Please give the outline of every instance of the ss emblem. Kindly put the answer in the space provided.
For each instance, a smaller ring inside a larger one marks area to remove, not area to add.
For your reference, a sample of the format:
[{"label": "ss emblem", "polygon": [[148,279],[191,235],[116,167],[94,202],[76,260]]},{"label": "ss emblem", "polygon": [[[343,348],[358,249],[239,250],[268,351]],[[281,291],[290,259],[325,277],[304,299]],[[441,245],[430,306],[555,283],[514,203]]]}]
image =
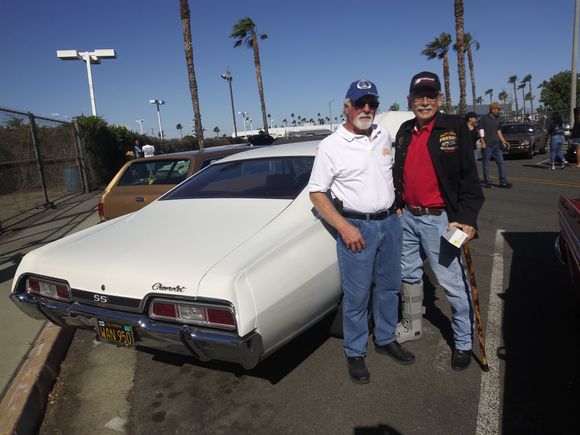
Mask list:
[{"label": "ss emblem", "polygon": [[94,296],[94,301],[96,302],[103,303],[107,303],[108,300],[106,295],[102,295],[96,294]]}]

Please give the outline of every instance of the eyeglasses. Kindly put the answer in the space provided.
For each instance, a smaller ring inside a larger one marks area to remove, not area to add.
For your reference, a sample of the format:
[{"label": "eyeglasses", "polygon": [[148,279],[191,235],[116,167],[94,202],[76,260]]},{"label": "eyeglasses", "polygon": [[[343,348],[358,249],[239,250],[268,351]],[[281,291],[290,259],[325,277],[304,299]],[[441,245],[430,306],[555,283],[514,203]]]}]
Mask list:
[{"label": "eyeglasses", "polygon": [[364,107],[368,104],[371,109],[376,110],[379,106],[379,101],[375,99],[367,99],[361,98],[352,102],[352,106],[356,109],[364,109]]},{"label": "eyeglasses", "polygon": [[412,98],[414,102],[418,102],[423,101],[424,98],[427,98],[428,101],[434,101],[438,98],[439,94],[437,91],[422,91],[424,92],[419,92],[412,95]]}]

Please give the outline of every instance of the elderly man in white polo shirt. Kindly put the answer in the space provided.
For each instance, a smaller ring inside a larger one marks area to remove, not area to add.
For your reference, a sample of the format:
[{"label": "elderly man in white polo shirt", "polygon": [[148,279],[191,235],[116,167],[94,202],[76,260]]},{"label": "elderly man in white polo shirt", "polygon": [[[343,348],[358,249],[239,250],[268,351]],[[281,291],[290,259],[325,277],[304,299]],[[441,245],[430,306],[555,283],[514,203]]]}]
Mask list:
[{"label": "elderly man in white polo shirt", "polygon": [[379,103],[376,86],[368,80],[359,80],[352,83],[347,92],[344,104],[345,123],[320,143],[308,186],[310,197],[319,215],[337,230],[337,251],[343,294],[343,316],[344,350],[348,364],[348,371],[353,382],[361,384],[369,382],[370,377],[365,361],[368,336],[368,313],[369,301],[372,292],[372,312],[374,320],[374,342],[376,352],[390,356],[398,363],[407,365],[414,363],[415,357],[396,342],[396,329],[398,317],[399,292],[401,284],[401,259],[402,228],[394,206],[395,199],[392,172],[393,159],[391,138],[387,130],[373,123]]}]

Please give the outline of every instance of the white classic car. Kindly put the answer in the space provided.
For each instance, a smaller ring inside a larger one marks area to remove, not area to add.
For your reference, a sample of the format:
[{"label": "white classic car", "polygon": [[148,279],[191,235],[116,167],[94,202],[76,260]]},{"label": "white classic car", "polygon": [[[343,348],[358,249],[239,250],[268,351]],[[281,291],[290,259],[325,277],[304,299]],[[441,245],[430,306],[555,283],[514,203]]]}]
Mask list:
[{"label": "white classic car", "polygon": [[341,297],[334,235],[317,217],[305,188],[309,178],[318,141],[260,148],[227,157],[197,173],[140,211],[98,225],[49,244],[26,255],[17,269],[10,298],[26,313],[35,318],[47,318],[56,324],[95,329],[100,340],[120,345],[152,348],[183,354],[192,354],[199,360],[220,360],[238,363],[248,369],[337,308]]}]

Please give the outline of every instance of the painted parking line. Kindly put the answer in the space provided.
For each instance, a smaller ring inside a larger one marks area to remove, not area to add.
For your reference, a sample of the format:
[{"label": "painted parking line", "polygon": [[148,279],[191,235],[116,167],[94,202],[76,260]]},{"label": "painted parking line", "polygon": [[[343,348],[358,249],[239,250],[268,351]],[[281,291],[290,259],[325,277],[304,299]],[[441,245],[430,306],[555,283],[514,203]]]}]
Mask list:
[{"label": "painted parking line", "polygon": [[492,275],[490,285],[490,296],[486,329],[486,352],[490,370],[481,374],[480,396],[476,431],[476,435],[500,434],[501,396],[501,376],[498,357],[496,351],[501,346],[501,329],[502,309],[501,300],[498,295],[503,293],[503,275],[504,271],[503,256],[503,229],[498,229],[496,233],[493,260]]},{"label": "painted parking line", "polygon": [[[558,180],[538,179],[532,178],[528,178],[514,177],[510,176],[509,179],[511,181],[517,181],[526,183],[550,185],[566,187],[573,187],[580,188],[580,183],[570,182]],[[498,177],[493,176],[489,177],[494,180],[498,180]]]}]

